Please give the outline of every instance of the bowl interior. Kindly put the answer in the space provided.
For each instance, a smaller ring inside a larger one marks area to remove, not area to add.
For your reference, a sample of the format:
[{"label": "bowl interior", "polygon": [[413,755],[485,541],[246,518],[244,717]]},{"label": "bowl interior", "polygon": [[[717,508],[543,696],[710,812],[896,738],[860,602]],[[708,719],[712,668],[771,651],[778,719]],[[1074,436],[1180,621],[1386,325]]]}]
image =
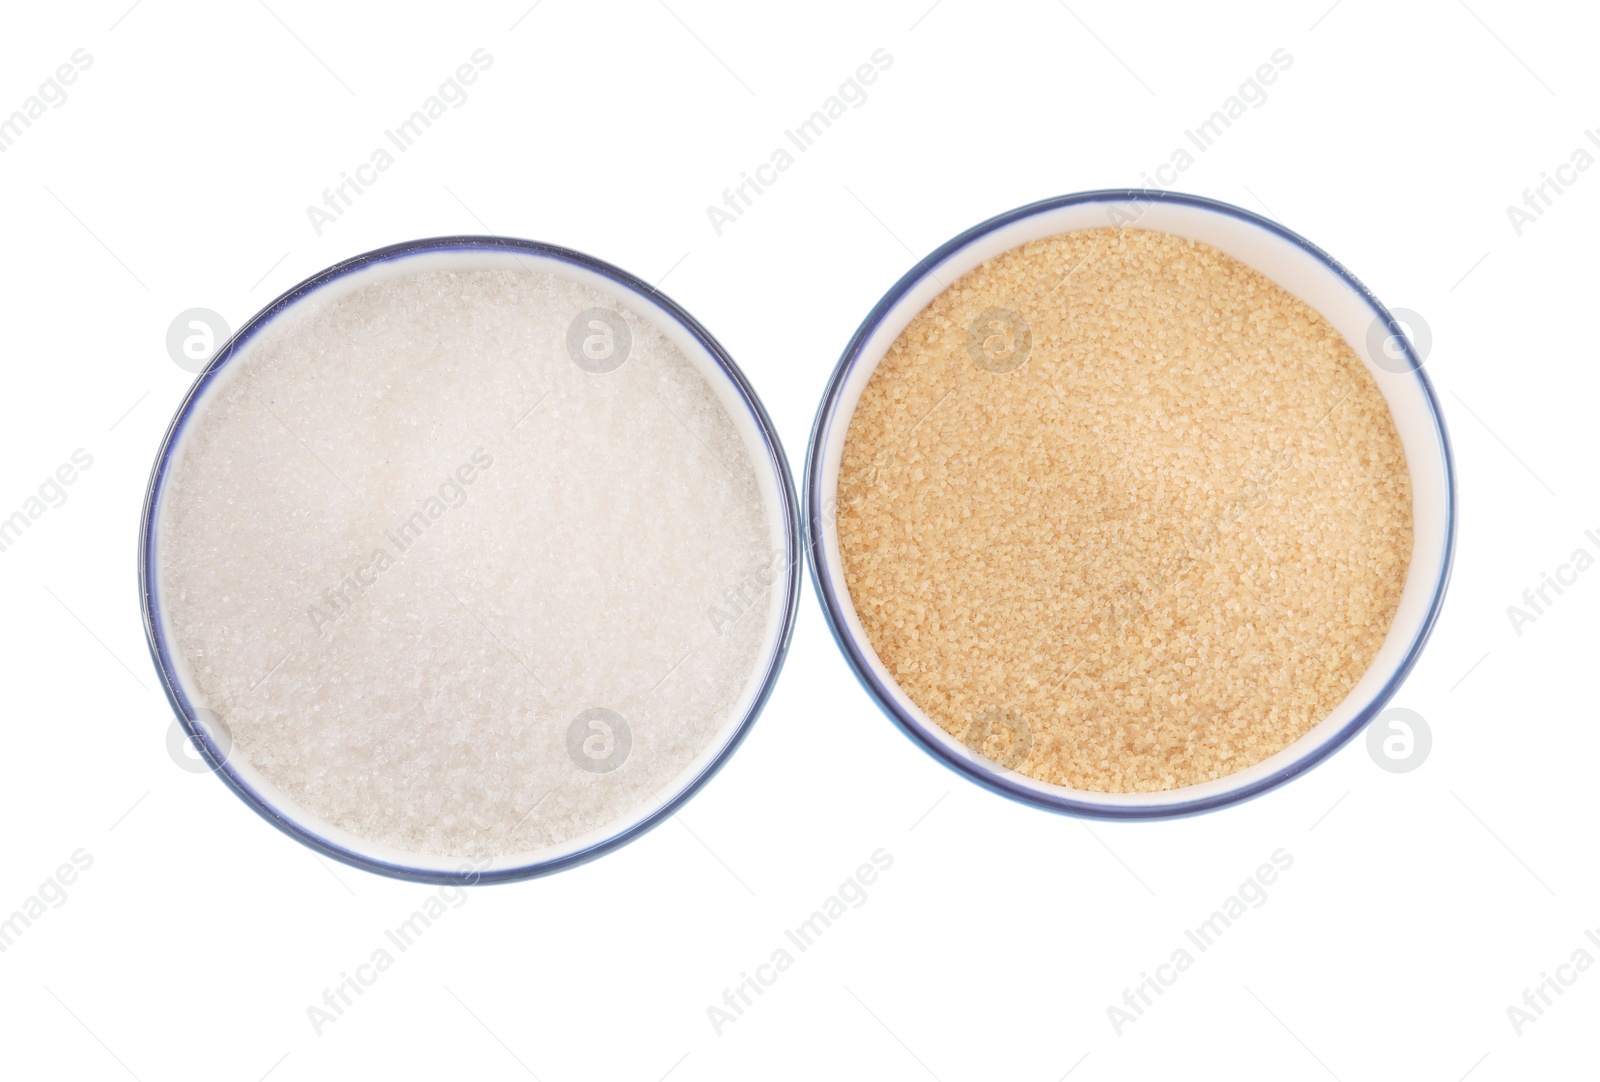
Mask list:
[{"label": "bowl interior", "polygon": [[[225,780],[255,809],[292,836],[332,856],[370,870],[406,878],[478,881],[521,877],[578,862],[633,837],[671,812],[719,767],[765,702],[786,651],[797,598],[799,542],[792,481],[769,420],[741,375],[701,327],[645,284],[597,261],[547,246],[492,238],[443,238],[384,250],[337,266],[299,285],[259,313],[222,348],[195,385],[173,421],[153,472],[143,528],[141,567],[147,629],[153,655],[174,708]],[[427,271],[487,270],[532,271],[579,282],[609,296],[663,333],[704,377],[724,407],[750,453],[767,517],[775,568],[759,660],[716,736],[674,780],[626,819],[552,847],[473,860],[404,851],[369,841],[327,822],[292,799],[212,732],[186,661],[176,650],[164,608],[158,528],[169,489],[165,482],[185,450],[185,426],[249,356],[253,340],[272,320],[312,294],[329,299],[392,277]]]},{"label": "bowl interior", "polygon": [[[1436,402],[1409,343],[1402,342],[1404,360],[1378,353],[1389,335],[1372,333],[1375,322],[1388,323],[1388,312],[1338,264],[1297,236],[1249,213],[1223,204],[1165,193],[1155,199],[1118,191],[1069,197],[1005,215],[957,239],[902,280],[863,326],[837,373],[814,436],[808,499],[817,582],[841,643],[869,689],[892,716],[937,757],[1008,795],[1065,809],[1110,815],[1159,815],[1201,810],[1260,792],[1319,761],[1375,715],[1410,668],[1433,622],[1448,574],[1453,530],[1453,494],[1448,444]],[[968,748],[931,719],[899,688],[871,647],[845,586],[834,513],[840,463],[851,416],[878,363],[909,322],[949,284],[984,261],[1027,242],[1062,232],[1110,226],[1161,231],[1212,245],[1271,279],[1321,313],[1343,336],[1370,371],[1389,406],[1404,449],[1412,483],[1414,548],[1400,603],[1386,639],[1363,677],[1325,719],[1292,745],[1243,771],[1193,786],[1156,793],[1098,793],[1045,783],[1009,770]]]}]

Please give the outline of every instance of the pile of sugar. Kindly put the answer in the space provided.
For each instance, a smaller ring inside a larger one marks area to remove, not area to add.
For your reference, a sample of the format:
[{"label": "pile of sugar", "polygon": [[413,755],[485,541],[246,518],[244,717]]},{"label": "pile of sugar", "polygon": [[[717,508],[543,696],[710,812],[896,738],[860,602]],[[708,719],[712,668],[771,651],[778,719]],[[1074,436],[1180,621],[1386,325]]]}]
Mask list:
[{"label": "pile of sugar", "polygon": [[407,272],[336,296],[316,294],[278,318],[236,358],[185,429],[159,514],[159,590],[176,651],[197,699],[231,731],[234,750],[307,811],[362,838],[416,854],[475,856],[523,853],[568,842],[658,805],[659,794],[723,734],[761,663],[779,589],[751,586],[783,581],[752,454],[707,380],[657,328],[597,289],[545,273],[500,268]]},{"label": "pile of sugar", "polygon": [[908,696],[949,733],[1004,764],[1038,780],[1107,793],[1169,790],[1234,773],[1283,749],[1325,717],[1362,676],[1386,636],[1402,592],[1412,546],[1411,492],[1405,458],[1384,397],[1346,341],[1315,311],[1263,276],[1212,247],[1160,232],[1099,229],[1058,234],[1001,254],[964,275],[911,321],[871,376],[850,423],[839,476],[838,533],[848,589],[874,651]]}]

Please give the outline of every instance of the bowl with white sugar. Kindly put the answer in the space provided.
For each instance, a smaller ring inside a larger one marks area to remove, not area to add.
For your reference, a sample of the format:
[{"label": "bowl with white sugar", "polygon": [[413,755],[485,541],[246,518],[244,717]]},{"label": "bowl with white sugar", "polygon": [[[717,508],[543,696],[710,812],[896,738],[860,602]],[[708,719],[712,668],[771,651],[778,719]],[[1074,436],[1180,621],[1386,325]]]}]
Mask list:
[{"label": "bowl with white sugar", "polygon": [[141,529],[140,593],[151,653],[179,722],[207,765],[264,818],[314,850],[378,873],[434,883],[520,879],[573,866],[631,840],[672,814],[727,761],[767,701],[784,660],[794,620],[799,572],[798,513],[781,444],[755,392],[721,345],[685,311],[645,282],[587,255],[546,244],[495,237],[444,237],[395,245],[337,264],[294,287],[244,325],[202,372],[169,427],[152,472]]},{"label": "bowl with white sugar", "polygon": [[1335,259],[1285,227],[1228,204],[1172,192],[1117,190],[1063,196],[1004,213],[953,238],[907,273],[873,309],[847,346],[817,412],[805,477],[809,559],[828,624],[859,680],[888,716],[932,756],[981,785],[1025,803],[1074,814],[1143,819],[1203,812],[1259,795],[1324,761],[1380,712],[1417,662],[1443,605],[1456,529],[1454,465],[1438,401],[1403,325]]}]

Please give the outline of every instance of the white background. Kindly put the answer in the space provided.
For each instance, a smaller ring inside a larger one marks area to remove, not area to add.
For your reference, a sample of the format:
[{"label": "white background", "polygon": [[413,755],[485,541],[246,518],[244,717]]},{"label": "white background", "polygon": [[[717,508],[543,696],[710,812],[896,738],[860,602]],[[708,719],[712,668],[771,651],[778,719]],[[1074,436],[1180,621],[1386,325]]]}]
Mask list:
[{"label": "white background", "polygon": [[[6,661],[0,916],[21,904],[79,848],[94,864],[0,959],[0,1060],[7,1075],[158,1079],[401,1077],[692,1079],[1530,1078],[1592,1076],[1600,966],[1518,1036],[1506,1011],[1600,927],[1592,683],[1600,573],[1591,571],[1518,636],[1505,611],[1600,526],[1593,482],[1594,260],[1600,169],[1586,174],[1518,237],[1505,212],[1598,126],[1592,11],[1498,0],[1153,6],[1039,1],[819,2],[780,9],[697,0],[361,6],[114,2],[9,9],[0,36],[0,116],[17,106],[79,47],[94,63],[0,158],[4,384],[0,446],[0,514],[10,514],[78,447],[95,463],[0,561]],[[157,442],[192,377],[168,358],[163,337],[177,312],[203,305],[237,325],[299,279],[359,251],[423,235],[490,231],[575,246],[662,284],[725,343],[766,401],[798,471],[817,400],[848,334],[913,261],[967,226],[1025,201],[1087,188],[1135,185],[1279,47],[1294,63],[1176,186],[1272,215],[1327,248],[1390,305],[1420,312],[1434,336],[1429,361],[1459,458],[1462,512],[1455,578],[1438,630],[1397,700],[1432,723],[1434,751],[1413,774],[1380,771],[1359,739],[1308,775],[1246,805],[1179,822],[1088,824],[1005,802],[934,764],[882,717],[847,673],[807,584],[793,647],[775,695],[741,751],[676,820],[593,864],[543,880],[475,890],[319,1037],[305,1013],[433,891],[327,862],[270,828],[212,777],[179,771],[163,747],[171,719],[143,644],[135,587],[137,514]],[[304,212],[480,46],[495,58],[469,94],[319,237]],[[744,217],[716,236],[704,212],[880,47],[894,65]],[[706,1010],[879,847],[894,867],[742,1017],[717,1035]],[[1140,1019],[1117,1034],[1106,1012],[1278,848],[1294,867]]]}]

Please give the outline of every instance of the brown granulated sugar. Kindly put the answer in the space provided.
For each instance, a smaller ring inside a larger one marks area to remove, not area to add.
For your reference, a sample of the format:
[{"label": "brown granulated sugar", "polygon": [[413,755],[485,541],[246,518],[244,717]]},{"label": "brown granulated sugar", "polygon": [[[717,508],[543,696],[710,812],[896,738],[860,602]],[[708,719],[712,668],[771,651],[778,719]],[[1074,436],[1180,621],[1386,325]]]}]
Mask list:
[{"label": "brown granulated sugar", "polygon": [[1228,775],[1274,754],[1308,732],[1348,694],[1381,647],[1399,603],[1413,545],[1409,471],[1388,407],[1371,375],[1339,333],[1311,308],[1257,272],[1210,246],[1155,231],[1092,229],[1048,237],[1001,254],[964,275],[912,320],[871,376],[849,425],[839,480],[837,527],[848,588],[873,649],[908,696],[944,729],[990,757],[1037,780],[1106,793],[1168,790]]}]

